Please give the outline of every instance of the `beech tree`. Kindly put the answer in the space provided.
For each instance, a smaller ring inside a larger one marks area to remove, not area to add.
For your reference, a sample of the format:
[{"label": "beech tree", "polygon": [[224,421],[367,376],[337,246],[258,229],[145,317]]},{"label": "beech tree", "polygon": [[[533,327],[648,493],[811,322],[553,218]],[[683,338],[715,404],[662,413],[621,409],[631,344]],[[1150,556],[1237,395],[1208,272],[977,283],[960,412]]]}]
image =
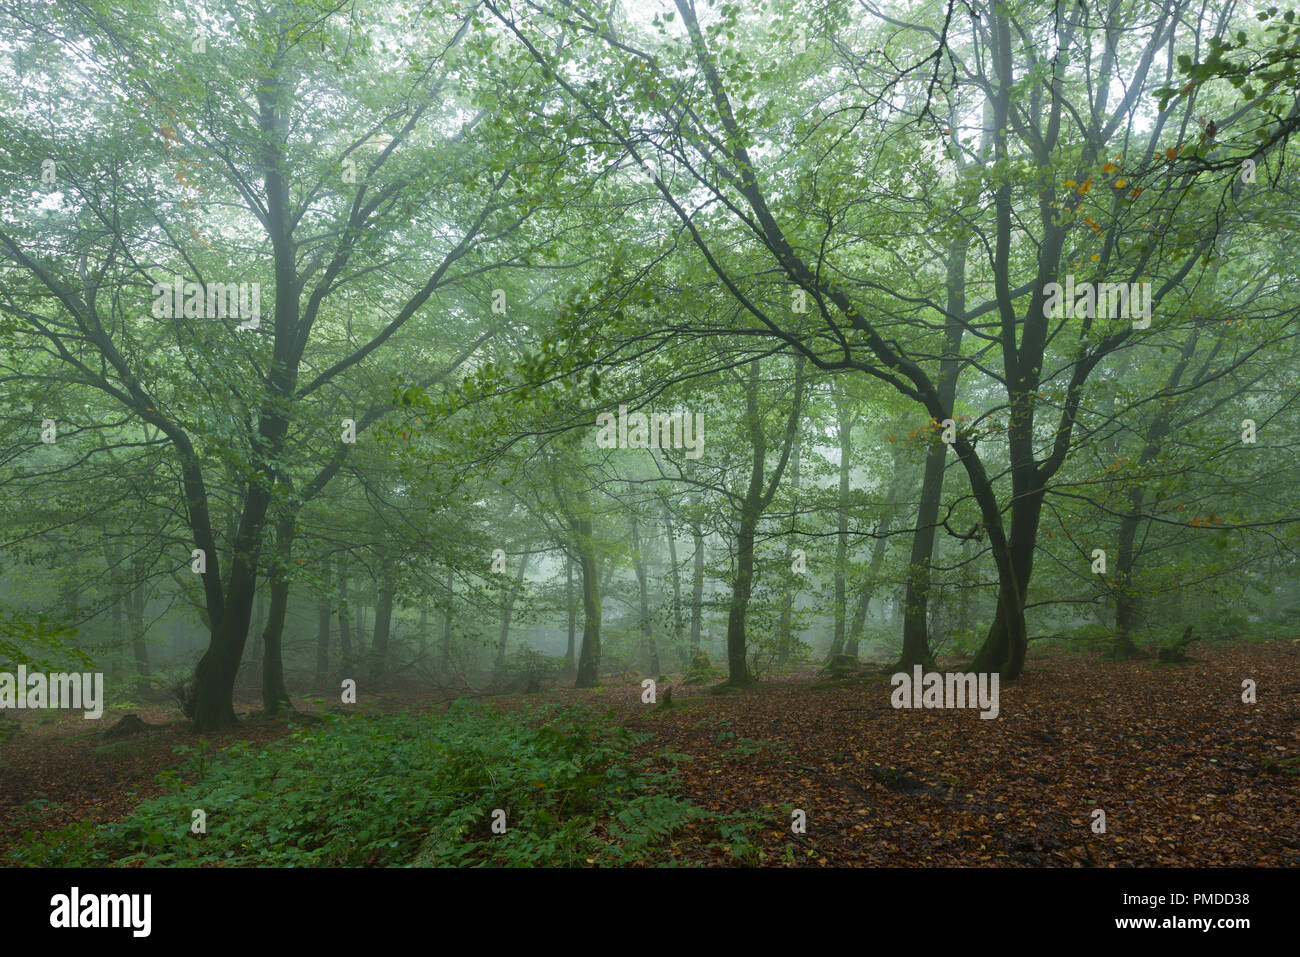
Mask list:
[{"label": "beech tree", "polygon": [[[231,693],[246,639],[269,514],[288,464],[297,407],[321,400],[340,378],[365,365],[404,328],[424,325],[433,298],[493,265],[477,254],[514,231],[537,207],[504,191],[515,160],[501,161],[494,127],[461,109],[476,94],[462,85],[450,96],[445,83],[474,52],[466,18],[410,19],[401,41],[351,6],[318,12],[285,7],[206,17],[140,19],[104,3],[42,12],[55,20],[48,23],[9,22],[17,33],[49,35],[63,59],[43,61],[66,122],[50,127],[31,109],[6,120],[11,164],[39,171],[42,158],[57,157],[61,206],[48,216],[18,211],[32,187],[10,183],[0,249],[7,266],[5,296],[17,318],[20,341],[53,354],[71,381],[99,391],[166,438],[176,459],[186,520],[207,568],[201,575],[211,643],[196,671],[195,724],[205,731],[232,724]],[[265,285],[269,316],[199,323],[213,282],[233,277]],[[240,458],[239,520],[228,539],[214,523],[205,456],[216,448]],[[183,272],[184,312],[161,323],[141,318],[172,280]],[[399,77],[386,71],[387,47],[396,47],[412,67]],[[187,58],[179,70],[159,74],[155,65],[162,49]],[[412,228],[441,237],[428,248],[412,248],[402,239]],[[220,393],[237,397],[235,415],[207,413]],[[401,278],[395,290],[373,282],[379,269]],[[341,423],[353,410],[335,407],[330,419]],[[205,57],[209,45],[222,45],[222,57]]]}]

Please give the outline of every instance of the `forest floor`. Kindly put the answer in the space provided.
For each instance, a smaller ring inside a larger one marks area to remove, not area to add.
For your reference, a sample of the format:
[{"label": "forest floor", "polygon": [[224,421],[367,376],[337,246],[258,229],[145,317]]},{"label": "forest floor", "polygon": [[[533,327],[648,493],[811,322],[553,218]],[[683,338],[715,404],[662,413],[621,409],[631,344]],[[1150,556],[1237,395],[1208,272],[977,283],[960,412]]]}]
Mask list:
[{"label": "forest floor", "polygon": [[[585,692],[565,687],[488,699],[498,709],[584,702],[609,719],[653,736],[641,747],[673,775],[681,796],[713,812],[746,815],[752,822],[748,863],[847,866],[1300,866],[1300,643],[1197,644],[1189,663],[1161,666],[1150,660],[1111,663],[1058,648],[1032,651],[1023,678],[1000,687],[1000,713],[995,720],[980,719],[978,710],[893,709],[888,676],[878,671],[831,680],[810,669],[773,676],[753,688],[720,694],[672,676],[657,688],[660,703],[671,686],[672,706],[642,704],[640,681],[614,681]],[[25,833],[82,821],[115,821],[159,789],[154,777],[178,765],[197,740],[168,708],[135,711],[155,728],[118,741],[104,738],[105,721],[91,723],[70,715],[24,726],[24,733],[0,745],[0,856]],[[670,855],[682,863],[737,864],[716,841],[691,841],[691,823],[675,840]],[[293,721],[250,718],[236,733],[210,736],[209,751],[238,739],[265,742],[285,735]],[[438,708],[415,692],[403,691],[373,697],[367,709]],[[790,824],[796,808],[806,814],[806,833],[793,833]],[[1258,702],[1242,703],[1242,682],[1256,682]],[[1105,812],[1105,834],[1091,830],[1097,808]]]},{"label": "forest floor", "polygon": [[[211,754],[237,741],[268,742],[288,735],[298,727],[292,714],[276,719],[259,717],[263,705],[256,692],[235,698],[234,707],[241,723],[235,731],[207,735],[206,742],[192,732],[175,704],[136,704],[123,708],[106,708],[101,720],[88,721],[78,712],[23,712],[22,734],[0,741],[0,863],[9,847],[22,841],[25,832],[58,828],[79,822],[102,823],[122,818],[142,801],[165,790],[156,779],[160,772],[188,765],[187,750],[203,747]],[[446,701],[432,702],[426,690],[409,689],[371,694],[356,709],[363,712],[384,713],[445,708]],[[148,730],[120,738],[109,738],[105,731],[130,713],[148,724]],[[312,698],[297,705],[308,714],[321,699]]]}]

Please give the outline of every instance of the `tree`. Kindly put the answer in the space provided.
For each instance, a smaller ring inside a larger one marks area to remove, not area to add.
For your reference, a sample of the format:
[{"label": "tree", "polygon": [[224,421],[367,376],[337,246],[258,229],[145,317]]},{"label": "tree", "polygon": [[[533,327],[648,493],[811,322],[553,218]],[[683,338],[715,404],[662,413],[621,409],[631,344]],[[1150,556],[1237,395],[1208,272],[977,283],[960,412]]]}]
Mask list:
[{"label": "tree", "polygon": [[[193,545],[205,554],[204,597],[211,642],[196,671],[195,726],[206,731],[233,725],[232,690],[246,639],[265,533],[293,445],[294,410],[367,361],[414,319],[434,294],[491,264],[470,264],[474,251],[507,234],[530,214],[523,204],[501,193],[512,172],[486,133],[478,144],[473,119],[447,136],[444,123],[464,102],[443,99],[441,71],[451,69],[468,26],[464,18],[427,20],[407,33],[404,54],[415,67],[400,76],[387,71],[387,55],[365,42],[369,25],[359,10],[276,7],[237,21],[242,41],[224,48],[221,55],[160,76],[152,69],[154,26],[162,22],[169,47],[190,48],[190,26],[160,17],[142,34],[137,20],[99,3],[52,12],[67,60],[85,60],[116,96],[96,96],[83,82],[66,87],[58,110],[73,122],[49,134],[29,109],[9,126],[21,158],[68,157],[61,170],[65,211],[56,217],[8,216],[0,237],[10,299],[21,290],[24,339],[56,356],[70,382],[99,391],[165,437],[176,460]],[[138,320],[142,292],[170,288],[170,275],[183,269],[202,289],[233,275],[255,276],[269,288],[270,320],[195,326],[185,299],[185,313],[155,325]],[[214,523],[207,457],[217,448],[239,460],[238,524],[225,540]],[[393,256],[412,224],[435,227],[441,241]],[[381,263],[398,270],[407,286],[399,295],[376,287],[370,278]],[[347,330],[338,320],[351,294],[368,303],[366,321]],[[221,392],[241,396],[240,408],[208,417],[208,396]],[[332,100],[304,100],[293,93],[304,84],[331,91]],[[245,235],[260,234],[266,257],[246,257]],[[155,174],[175,166],[175,187]],[[18,32],[46,29],[11,21]],[[12,189],[4,202],[12,211],[18,198]],[[331,56],[312,55],[322,43]],[[90,54],[77,44],[91,37]]]}]

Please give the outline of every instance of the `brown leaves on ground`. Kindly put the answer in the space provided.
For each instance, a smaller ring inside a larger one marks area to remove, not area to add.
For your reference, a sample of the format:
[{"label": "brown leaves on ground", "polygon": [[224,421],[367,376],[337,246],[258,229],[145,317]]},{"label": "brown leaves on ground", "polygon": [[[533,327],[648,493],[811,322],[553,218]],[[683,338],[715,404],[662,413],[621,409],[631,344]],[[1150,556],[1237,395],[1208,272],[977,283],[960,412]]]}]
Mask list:
[{"label": "brown leaves on ground", "polygon": [[[978,710],[892,709],[888,675],[820,682],[811,673],[774,680],[738,694],[720,696],[674,683],[674,707],[663,711],[640,703],[640,686],[602,689],[596,696],[618,705],[630,727],[655,732],[651,747],[689,754],[676,771],[683,794],[701,806],[726,813],[754,808],[765,820],[758,842],[768,864],[860,866],[1207,866],[1300,865],[1300,650],[1289,643],[1202,646],[1194,663],[1166,668],[1147,661],[1110,663],[1062,652],[1032,654],[1023,678],[1000,686],[1000,717],[981,720]],[[807,835],[792,835],[789,808],[806,811]],[[1242,703],[1242,680],[1256,681],[1258,704]],[[1105,811],[1106,834],[1092,833],[1093,809]]]},{"label": "brown leaves on ground", "polygon": [[[15,712],[23,724],[23,733],[0,746],[0,862],[7,847],[22,840],[23,832],[58,828],[81,822],[99,823],[118,819],[134,809],[140,801],[162,790],[153,780],[159,772],[182,763],[174,749],[183,745],[196,746],[198,739],[177,716],[176,708],[139,708],[134,712],[149,725],[148,729],[116,740],[103,734],[120,715],[89,722],[78,712]],[[246,721],[236,732],[210,736],[209,748],[214,751],[239,739],[270,740],[288,732],[287,723]]]}]

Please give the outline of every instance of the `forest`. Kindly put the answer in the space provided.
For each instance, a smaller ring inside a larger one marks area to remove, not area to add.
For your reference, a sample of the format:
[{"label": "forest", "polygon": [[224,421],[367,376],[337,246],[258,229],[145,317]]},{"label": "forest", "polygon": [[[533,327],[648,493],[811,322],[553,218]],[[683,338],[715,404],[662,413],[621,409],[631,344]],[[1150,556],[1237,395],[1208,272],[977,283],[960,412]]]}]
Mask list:
[{"label": "forest", "polygon": [[1300,181],[1291,137],[1300,129],[1300,28],[1294,9],[1230,0],[0,0],[0,862],[9,867],[1280,867],[1300,865],[1300,467]]}]

